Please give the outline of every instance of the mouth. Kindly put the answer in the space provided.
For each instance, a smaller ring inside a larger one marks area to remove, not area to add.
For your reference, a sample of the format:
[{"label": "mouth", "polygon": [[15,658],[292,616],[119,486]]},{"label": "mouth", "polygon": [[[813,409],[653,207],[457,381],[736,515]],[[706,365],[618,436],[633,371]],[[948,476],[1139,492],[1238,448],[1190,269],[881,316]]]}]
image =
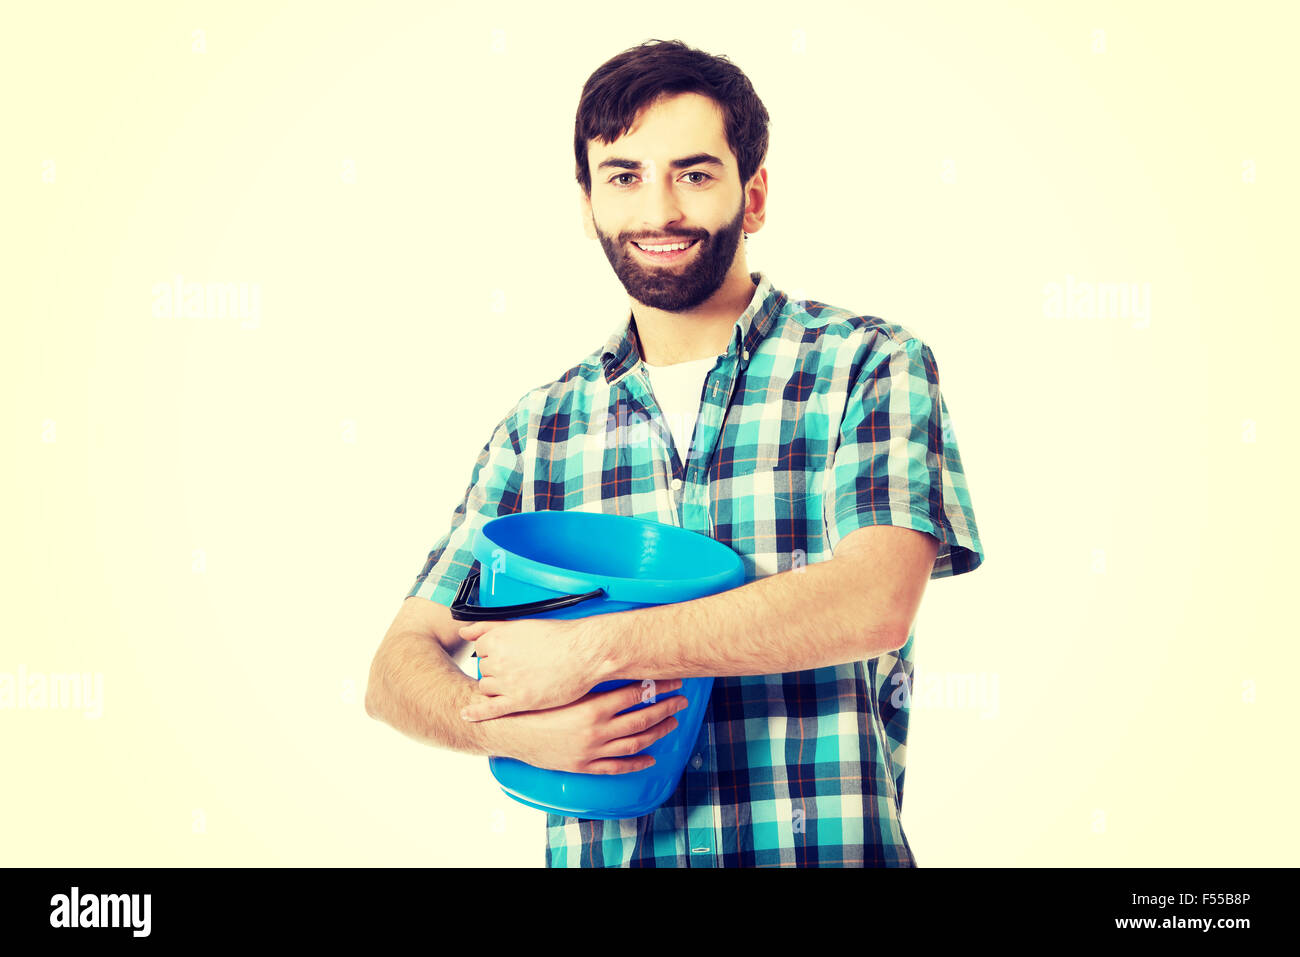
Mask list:
[{"label": "mouth", "polygon": [[[658,252],[641,248],[635,241],[629,243],[636,251],[639,257],[651,262],[668,263],[685,258],[698,244],[699,240],[689,240],[689,245],[685,248],[662,252]],[[665,245],[677,245],[675,244],[661,244]]]}]

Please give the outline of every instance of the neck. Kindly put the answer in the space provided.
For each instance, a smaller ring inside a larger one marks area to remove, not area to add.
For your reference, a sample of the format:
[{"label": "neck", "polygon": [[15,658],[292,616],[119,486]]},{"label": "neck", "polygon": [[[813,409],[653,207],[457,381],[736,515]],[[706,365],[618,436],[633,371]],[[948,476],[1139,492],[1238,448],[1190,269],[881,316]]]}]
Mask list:
[{"label": "neck", "polygon": [[643,361],[652,366],[664,366],[715,356],[726,351],[736,321],[748,306],[757,287],[745,269],[732,269],[724,282],[712,296],[694,308],[680,312],[666,312],[632,301],[632,312]]}]

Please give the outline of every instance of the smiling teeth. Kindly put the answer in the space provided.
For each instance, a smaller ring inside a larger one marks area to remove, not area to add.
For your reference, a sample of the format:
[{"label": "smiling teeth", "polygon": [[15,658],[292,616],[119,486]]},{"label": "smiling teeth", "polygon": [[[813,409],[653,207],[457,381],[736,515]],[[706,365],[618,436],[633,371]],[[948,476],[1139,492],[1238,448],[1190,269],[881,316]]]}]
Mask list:
[{"label": "smiling teeth", "polygon": [[646,246],[639,243],[634,243],[640,248],[646,251],[659,252],[664,252],[688,248],[695,241],[688,241],[680,243],[669,245]]}]

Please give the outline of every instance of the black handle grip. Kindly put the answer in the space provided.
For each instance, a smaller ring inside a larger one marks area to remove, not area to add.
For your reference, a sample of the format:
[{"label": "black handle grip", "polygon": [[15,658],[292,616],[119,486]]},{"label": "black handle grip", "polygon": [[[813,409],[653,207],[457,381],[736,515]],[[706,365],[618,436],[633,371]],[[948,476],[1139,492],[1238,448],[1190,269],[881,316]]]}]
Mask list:
[{"label": "black handle grip", "polygon": [[531,616],[569,607],[605,595],[604,590],[599,588],[584,594],[574,594],[532,602],[502,606],[484,606],[468,604],[468,597],[479,576],[479,571],[472,571],[461,584],[450,609],[452,619],[461,621],[504,620]]}]

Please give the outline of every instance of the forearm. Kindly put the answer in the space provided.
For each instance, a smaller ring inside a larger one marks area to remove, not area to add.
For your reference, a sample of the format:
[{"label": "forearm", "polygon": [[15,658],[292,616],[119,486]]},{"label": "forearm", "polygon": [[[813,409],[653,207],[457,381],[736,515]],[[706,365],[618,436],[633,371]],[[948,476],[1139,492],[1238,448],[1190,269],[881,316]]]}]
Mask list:
[{"label": "forearm", "polygon": [[371,669],[366,698],[367,713],[421,743],[480,756],[496,754],[491,739],[493,722],[472,723],[462,720],[459,712],[477,696],[477,683],[461,670],[434,637],[415,632],[404,632],[385,637],[386,648],[377,654]]},{"label": "forearm", "polygon": [[883,589],[869,585],[853,567],[828,560],[773,575],[718,594],[691,601],[589,617],[590,638],[606,643],[607,680],[776,674],[818,668],[869,658],[897,648],[906,637],[891,616],[895,610]]}]

